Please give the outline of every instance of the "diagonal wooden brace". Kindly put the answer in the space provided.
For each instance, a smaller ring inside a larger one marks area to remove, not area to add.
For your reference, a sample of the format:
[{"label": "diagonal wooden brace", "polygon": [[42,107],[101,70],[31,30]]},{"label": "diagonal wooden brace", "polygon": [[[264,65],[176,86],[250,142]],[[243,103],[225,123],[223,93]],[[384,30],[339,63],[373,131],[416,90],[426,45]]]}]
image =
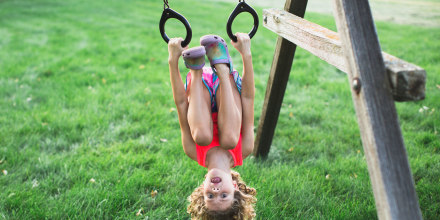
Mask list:
[{"label": "diagonal wooden brace", "polygon": [[[382,55],[369,5],[368,0],[333,0],[335,18],[338,30],[341,36],[342,48],[348,71],[347,70],[350,85],[353,89],[352,96],[356,112],[374,195],[379,219],[414,220],[422,218],[411,172],[394,102],[390,90]],[[360,90],[356,89],[360,85]]]},{"label": "diagonal wooden brace", "polygon": [[[254,149],[254,155],[261,157],[265,157],[268,155],[274,134],[283,99],[285,92],[296,48],[295,44],[281,37],[278,37],[277,44],[267,86],[264,103],[256,135]],[[288,11],[298,16],[302,17],[304,16],[308,0],[286,0],[284,10]]]}]

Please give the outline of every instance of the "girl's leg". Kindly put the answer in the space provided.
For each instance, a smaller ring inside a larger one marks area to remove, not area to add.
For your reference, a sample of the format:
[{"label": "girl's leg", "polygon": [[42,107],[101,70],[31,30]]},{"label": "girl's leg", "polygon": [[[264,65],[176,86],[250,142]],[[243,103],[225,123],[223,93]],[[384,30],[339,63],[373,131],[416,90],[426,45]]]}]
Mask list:
[{"label": "girl's leg", "polygon": [[202,69],[190,69],[191,79],[191,83],[189,87],[189,102],[188,113],[187,117],[192,136],[195,143],[201,146],[209,145],[212,141],[213,137],[213,124],[211,114],[211,98],[210,93],[205,85],[202,80]]},{"label": "girl's leg", "polygon": [[239,140],[240,133],[242,120],[242,107],[240,95],[237,88],[234,80],[231,76],[229,66],[225,64],[214,64],[219,80],[219,86],[216,93],[216,100],[218,108],[218,116],[219,138],[220,143],[221,147],[227,149],[231,149],[235,148]]}]

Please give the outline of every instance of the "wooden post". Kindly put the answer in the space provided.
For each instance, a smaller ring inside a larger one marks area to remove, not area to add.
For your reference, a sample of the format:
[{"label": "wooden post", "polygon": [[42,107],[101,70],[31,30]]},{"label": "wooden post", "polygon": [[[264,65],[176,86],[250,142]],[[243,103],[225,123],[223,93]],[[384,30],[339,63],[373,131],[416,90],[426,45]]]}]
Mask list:
[{"label": "wooden post", "polygon": [[[296,48],[296,45],[281,37],[278,37],[277,44],[273,61],[267,86],[265,98],[256,136],[254,150],[254,155],[265,157],[269,152],[277,122],[287,84]],[[304,17],[307,4],[307,0],[287,0],[285,4],[284,10],[296,15],[300,17]]]},{"label": "wooden post", "polygon": [[384,63],[369,5],[367,0],[334,0],[334,12],[337,26],[346,60],[350,85],[352,89],[352,98],[354,102],[370,176],[372,184],[379,219],[422,219],[417,197],[399,124],[389,81],[386,77]]}]

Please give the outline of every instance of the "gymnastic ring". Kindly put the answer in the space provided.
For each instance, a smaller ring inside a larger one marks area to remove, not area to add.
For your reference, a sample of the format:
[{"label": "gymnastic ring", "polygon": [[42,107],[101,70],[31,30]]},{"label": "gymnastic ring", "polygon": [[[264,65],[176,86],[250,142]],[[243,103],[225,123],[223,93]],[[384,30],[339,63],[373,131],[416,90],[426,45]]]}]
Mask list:
[{"label": "gymnastic ring", "polygon": [[161,17],[159,25],[161,35],[165,42],[168,43],[170,39],[169,38],[165,32],[165,24],[168,19],[173,18],[177,19],[183,23],[186,29],[186,35],[185,40],[181,42],[182,47],[186,47],[190,42],[192,37],[192,30],[190,25],[186,18],[177,12],[169,8],[164,8],[164,10]]},{"label": "gymnastic ring", "polygon": [[243,12],[247,12],[251,14],[252,15],[254,20],[254,24],[253,28],[249,33],[249,37],[252,38],[255,34],[257,31],[259,24],[259,20],[258,16],[256,12],[253,8],[243,1],[244,2],[239,2],[235,9],[234,10],[229,17],[227,24],[227,33],[230,39],[234,41],[235,42],[237,42],[237,38],[232,32],[232,24],[237,15]]}]

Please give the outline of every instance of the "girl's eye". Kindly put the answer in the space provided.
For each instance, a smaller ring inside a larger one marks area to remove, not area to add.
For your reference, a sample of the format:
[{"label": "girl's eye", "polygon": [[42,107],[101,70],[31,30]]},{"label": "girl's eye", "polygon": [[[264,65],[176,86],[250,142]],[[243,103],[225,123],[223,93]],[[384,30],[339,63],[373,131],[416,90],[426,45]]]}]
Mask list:
[{"label": "girl's eye", "polygon": [[222,195],[222,198],[226,198],[227,196],[226,192],[225,194],[224,192]]},{"label": "girl's eye", "polygon": [[208,198],[212,199],[214,196],[213,194],[208,194]]}]

